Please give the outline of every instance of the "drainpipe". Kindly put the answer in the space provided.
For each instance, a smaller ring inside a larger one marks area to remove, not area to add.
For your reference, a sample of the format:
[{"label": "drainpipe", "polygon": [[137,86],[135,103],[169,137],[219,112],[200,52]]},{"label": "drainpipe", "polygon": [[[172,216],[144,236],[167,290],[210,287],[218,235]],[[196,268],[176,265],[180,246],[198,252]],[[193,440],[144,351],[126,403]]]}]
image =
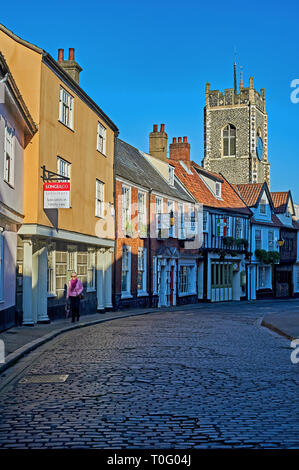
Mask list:
[{"label": "drainpipe", "polygon": [[116,190],[116,181],[115,160],[115,152],[117,140],[117,134],[114,139],[114,149],[113,170],[113,193],[114,207],[115,235],[114,256],[114,263],[113,269],[114,267],[113,276],[113,281],[112,298],[112,302],[114,310],[116,310],[116,298],[115,294],[116,288],[116,274],[117,276],[116,269],[116,263],[117,241],[117,215],[116,217],[117,211]]},{"label": "drainpipe", "polygon": [[150,218],[151,210],[150,212],[151,204],[151,196],[153,188],[150,188],[148,195],[149,199],[148,206],[148,266],[149,284],[148,282],[149,288],[149,306],[152,307],[152,299],[153,295],[152,288],[152,266],[151,245],[151,222]]},{"label": "drainpipe", "polygon": [[[248,284],[249,291],[249,299],[247,300],[253,300],[251,299],[252,293],[252,270],[251,268],[252,264],[251,260],[252,256],[250,253],[250,258],[248,268],[248,274],[250,273],[250,277],[249,274],[248,276],[250,282]],[[249,224],[250,230],[249,228],[250,234],[250,243],[249,250],[251,254],[252,252],[252,224],[250,218],[249,220]]]}]

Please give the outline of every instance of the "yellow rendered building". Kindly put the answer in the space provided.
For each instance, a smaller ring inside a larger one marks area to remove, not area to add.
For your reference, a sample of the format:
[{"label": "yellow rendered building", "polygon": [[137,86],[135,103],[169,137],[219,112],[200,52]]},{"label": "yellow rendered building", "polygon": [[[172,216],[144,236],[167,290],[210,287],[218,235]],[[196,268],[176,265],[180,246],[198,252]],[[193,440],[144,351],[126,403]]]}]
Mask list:
[{"label": "yellow rendered building", "polygon": [[[38,322],[46,322],[53,318],[64,314],[65,296],[71,272],[76,271],[85,288],[85,295],[81,305],[82,312],[99,311],[112,308],[112,269],[115,238],[114,221],[114,143],[118,128],[93,100],[79,87],[79,75],[82,69],[75,60],[73,48],[65,61],[63,48],[58,50],[58,62],[42,49],[20,38],[0,24],[0,49],[16,81],[33,119],[37,124],[38,130],[26,148],[24,158],[24,220],[18,232],[17,273],[17,310],[23,311],[23,324],[34,324]],[[44,177],[54,177],[70,182],[70,207],[44,209]]]}]

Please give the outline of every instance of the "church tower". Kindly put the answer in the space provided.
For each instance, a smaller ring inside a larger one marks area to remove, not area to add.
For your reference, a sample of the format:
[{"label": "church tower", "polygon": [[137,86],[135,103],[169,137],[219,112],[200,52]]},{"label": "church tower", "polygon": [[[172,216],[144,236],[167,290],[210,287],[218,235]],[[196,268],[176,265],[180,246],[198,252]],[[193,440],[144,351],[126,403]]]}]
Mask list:
[{"label": "church tower", "polygon": [[236,74],[236,64],[234,64],[234,88],[224,90],[224,94],[218,90],[210,90],[210,83],[206,83],[204,118],[204,158],[202,162],[203,167],[211,171],[223,174],[232,184],[253,183],[261,183],[266,181],[270,187],[270,165],[268,161],[268,134],[267,115],[265,107],[265,91],[262,87],[260,93],[254,89],[254,82],[252,77],[249,78],[249,87],[243,87],[243,75],[241,71],[240,87],[238,92]]}]

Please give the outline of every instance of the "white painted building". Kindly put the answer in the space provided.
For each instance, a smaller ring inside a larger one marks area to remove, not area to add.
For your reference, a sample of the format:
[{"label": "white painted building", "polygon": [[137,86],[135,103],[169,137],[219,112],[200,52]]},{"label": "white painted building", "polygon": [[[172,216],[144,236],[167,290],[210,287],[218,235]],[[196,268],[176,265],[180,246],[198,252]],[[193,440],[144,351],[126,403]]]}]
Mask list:
[{"label": "white painted building", "polygon": [[0,331],[15,324],[16,304],[17,232],[23,220],[24,177],[24,149],[33,137],[37,129],[23,100],[2,54],[0,52]]}]

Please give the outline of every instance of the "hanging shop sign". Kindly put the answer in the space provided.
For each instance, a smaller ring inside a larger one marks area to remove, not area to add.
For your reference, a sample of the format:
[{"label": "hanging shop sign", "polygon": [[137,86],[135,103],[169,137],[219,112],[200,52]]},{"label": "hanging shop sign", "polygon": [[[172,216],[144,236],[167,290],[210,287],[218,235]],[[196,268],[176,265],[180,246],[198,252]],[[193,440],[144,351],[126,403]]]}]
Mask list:
[{"label": "hanging shop sign", "polygon": [[44,209],[53,209],[66,208],[70,208],[70,182],[44,182]]}]

